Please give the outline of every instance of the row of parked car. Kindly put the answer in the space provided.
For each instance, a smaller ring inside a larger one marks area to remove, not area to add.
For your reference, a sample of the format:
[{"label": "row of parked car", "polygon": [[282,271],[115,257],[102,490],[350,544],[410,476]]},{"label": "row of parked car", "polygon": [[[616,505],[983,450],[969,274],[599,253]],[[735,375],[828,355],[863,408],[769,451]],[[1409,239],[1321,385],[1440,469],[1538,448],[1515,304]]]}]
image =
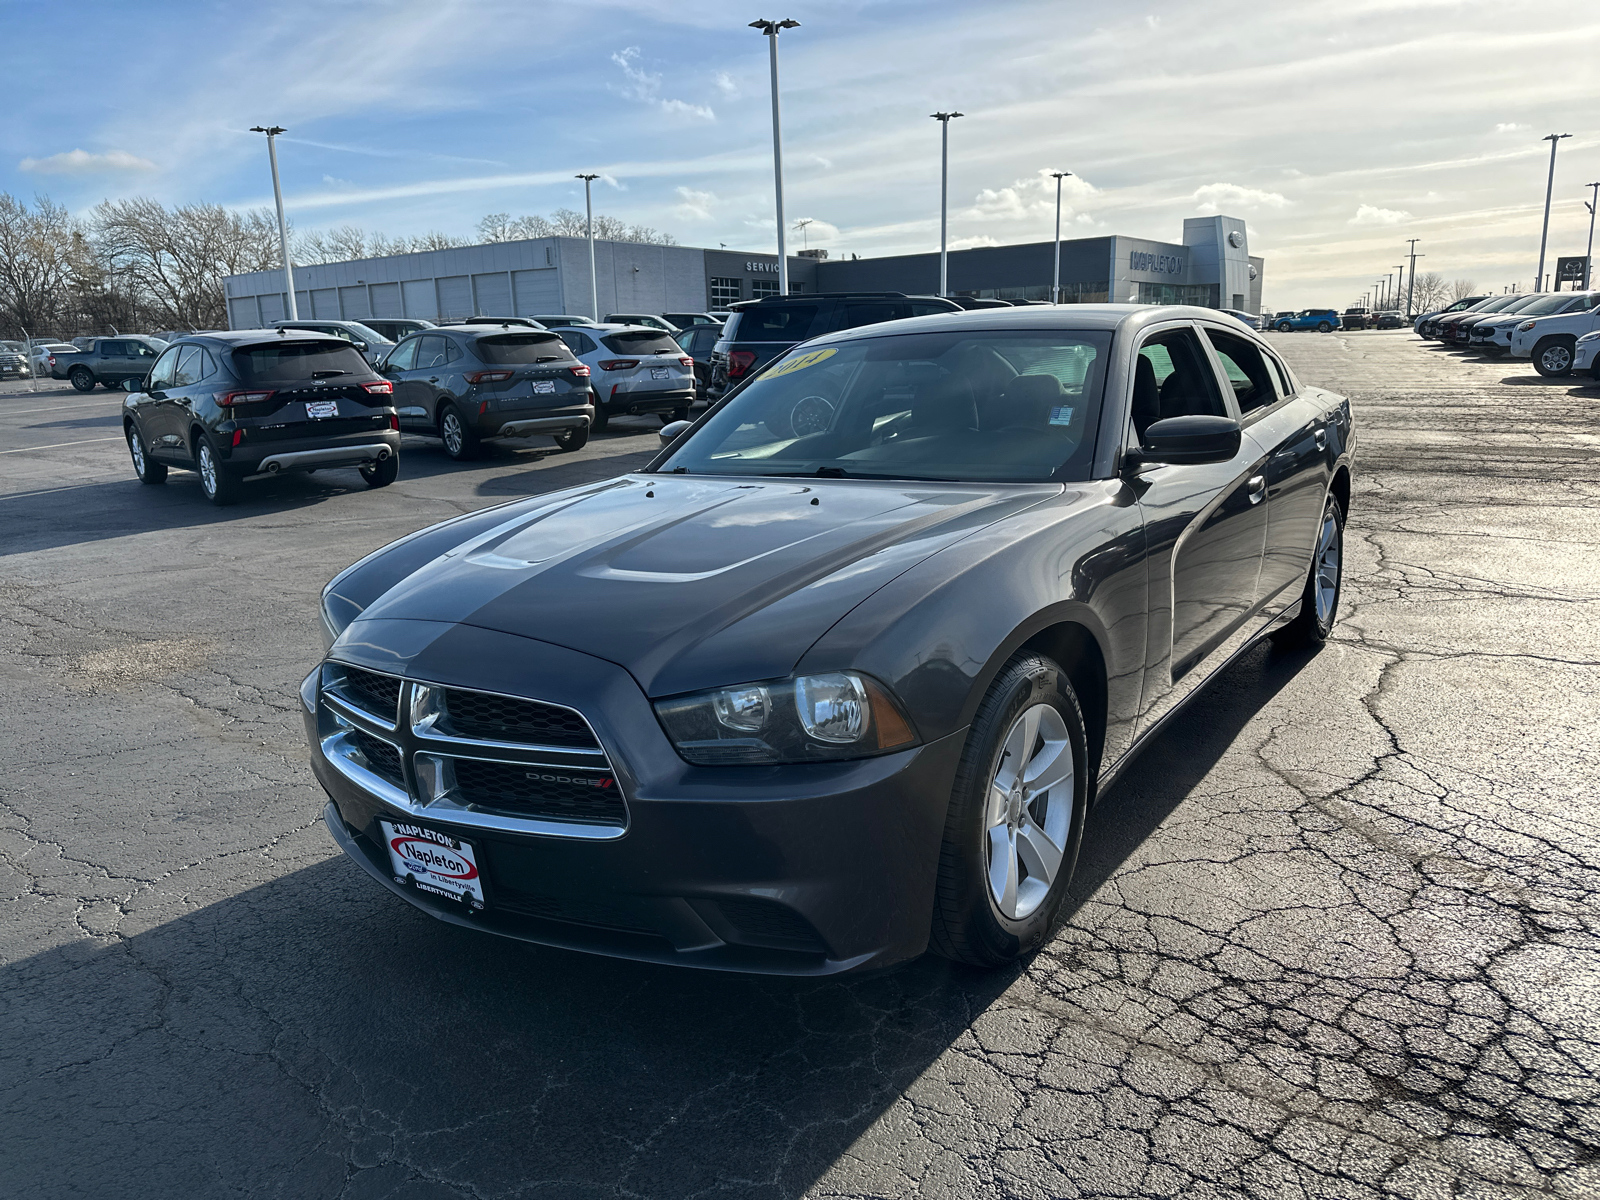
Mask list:
[{"label": "row of parked car", "polygon": [[1413,328],[1422,337],[1479,352],[1491,357],[1505,356],[1530,360],[1536,371],[1547,378],[1585,372],[1600,380],[1600,290],[1468,296],[1445,308],[1418,317]]}]

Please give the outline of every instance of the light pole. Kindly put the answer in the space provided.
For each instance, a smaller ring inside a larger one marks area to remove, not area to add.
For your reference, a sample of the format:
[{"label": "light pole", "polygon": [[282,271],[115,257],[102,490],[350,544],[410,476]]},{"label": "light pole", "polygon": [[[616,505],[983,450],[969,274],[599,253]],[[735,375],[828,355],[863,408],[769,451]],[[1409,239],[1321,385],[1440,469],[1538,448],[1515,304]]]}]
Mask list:
[{"label": "light pole", "polygon": [[275,151],[275,137],[286,131],[283,127],[252,127],[250,131],[264,133],[267,139],[280,238],[281,253],[287,292],[287,315],[290,320],[298,320],[296,295],[288,243],[285,215]]},{"label": "light pole", "polygon": [[763,19],[750,22],[750,27],[757,29],[768,38],[770,60],[777,241],[779,284],[779,295],[789,295],[788,273],[785,243],[785,222],[783,206],[783,180],[779,94],[778,37],[781,30],[799,27],[800,22],[790,19],[775,21]]},{"label": "light pole", "polygon": [[1540,291],[1544,276],[1544,267],[1553,188],[1553,180],[1557,146],[1560,140],[1570,137],[1570,134],[1551,134],[1542,139],[1551,142],[1550,162],[1539,257],[1539,266],[1535,281],[1534,292]]},{"label": "light pole", "polygon": [[1592,274],[1592,259],[1596,210],[1600,205],[1600,181],[1588,184],[1592,191],[1591,201],[1584,203],[1591,217],[1585,263],[1584,282],[1583,286],[1586,291],[1589,287]]},{"label": "light pole", "polygon": [[586,234],[588,245],[591,282],[591,302],[593,317],[598,323],[600,317],[598,299],[596,256],[592,214],[592,181],[598,178],[598,174],[579,174],[575,176],[585,182],[586,212]]},{"label": "light pole", "polygon": [[1052,303],[1060,304],[1060,260],[1062,180],[1070,176],[1070,172],[1059,171],[1051,173],[1057,184],[1054,247],[1054,261],[1052,291]]},{"label": "light pole", "polygon": [[941,235],[940,258],[940,280],[938,294],[942,297],[947,295],[947,214],[948,172],[948,140],[949,122],[964,115],[959,112],[935,112],[931,117],[941,122],[942,136],[941,173]]},{"label": "light pole", "polygon": [[1426,256],[1415,253],[1415,245],[1419,238],[1408,239],[1410,247],[1409,259],[1410,263],[1410,279],[1406,309],[1408,319],[1412,319],[1414,315],[1414,296],[1416,269],[1416,258]]},{"label": "light pole", "polygon": [[1387,308],[1392,309],[1397,306],[1399,295],[1404,286],[1405,272],[1404,264],[1399,264],[1396,268],[1396,285],[1389,304]]}]

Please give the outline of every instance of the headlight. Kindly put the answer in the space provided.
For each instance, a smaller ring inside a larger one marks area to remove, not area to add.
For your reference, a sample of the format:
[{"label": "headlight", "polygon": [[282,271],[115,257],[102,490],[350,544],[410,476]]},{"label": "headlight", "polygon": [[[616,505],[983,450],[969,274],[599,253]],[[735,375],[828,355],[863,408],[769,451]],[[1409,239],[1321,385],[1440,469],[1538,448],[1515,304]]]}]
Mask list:
[{"label": "headlight", "polygon": [[686,761],[699,765],[791,763],[839,760],[872,756],[915,744],[917,738],[902,710],[881,683],[854,672],[832,672],[777,681],[745,684],[658,701],[654,708],[673,746]]},{"label": "headlight", "polygon": [[1517,326],[1517,332],[1527,332],[1535,327],[1535,323],[1532,319],[1524,322]]},{"label": "headlight", "polygon": [[1577,340],[1580,342],[1591,342],[1600,340],[1600,329],[1596,331],[1581,335]]}]

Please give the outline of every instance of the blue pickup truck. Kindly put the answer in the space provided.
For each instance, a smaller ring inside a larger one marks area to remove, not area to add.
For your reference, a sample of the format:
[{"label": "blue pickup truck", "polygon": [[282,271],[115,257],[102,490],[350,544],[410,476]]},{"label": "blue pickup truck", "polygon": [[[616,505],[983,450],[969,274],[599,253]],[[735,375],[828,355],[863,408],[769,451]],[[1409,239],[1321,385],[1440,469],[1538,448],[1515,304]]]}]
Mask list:
[{"label": "blue pickup truck", "polygon": [[1291,316],[1281,316],[1275,319],[1272,328],[1279,332],[1314,330],[1318,332],[1326,333],[1341,328],[1341,317],[1335,309],[1305,309]]}]

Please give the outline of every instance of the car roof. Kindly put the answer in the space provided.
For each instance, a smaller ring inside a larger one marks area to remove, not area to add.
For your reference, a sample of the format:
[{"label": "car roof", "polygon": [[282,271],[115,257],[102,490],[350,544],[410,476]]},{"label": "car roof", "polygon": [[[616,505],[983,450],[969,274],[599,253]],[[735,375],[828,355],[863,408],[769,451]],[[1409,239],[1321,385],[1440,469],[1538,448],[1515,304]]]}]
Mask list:
[{"label": "car roof", "polygon": [[[1112,331],[1131,326],[1136,328],[1163,320],[1182,319],[1219,319],[1227,314],[1218,309],[1176,305],[1105,304],[1072,304],[1000,309],[983,309],[934,314],[890,322],[894,333],[941,332],[954,330],[1049,329],[1099,330]],[[884,335],[884,324],[857,327],[809,339],[819,341],[847,340]]]},{"label": "car roof", "polygon": [[332,335],[321,334],[314,330],[288,326],[295,331],[287,335],[277,327],[241,330],[219,331],[201,334],[187,334],[170,344],[204,341],[231,347],[236,347],[254,342],[273,343],[296,341],[323,341],[340,346],[351,347],[350,342]]},{"label": "car roof", "polygon": [[557,331],[526,325],[495,321],[486,321],[475,323],[462,323],[417,330],[407,334],[407,338],[442,334],[459,333],[481,334],[488,333],[511,332],[527,334],[553,334]]}]

